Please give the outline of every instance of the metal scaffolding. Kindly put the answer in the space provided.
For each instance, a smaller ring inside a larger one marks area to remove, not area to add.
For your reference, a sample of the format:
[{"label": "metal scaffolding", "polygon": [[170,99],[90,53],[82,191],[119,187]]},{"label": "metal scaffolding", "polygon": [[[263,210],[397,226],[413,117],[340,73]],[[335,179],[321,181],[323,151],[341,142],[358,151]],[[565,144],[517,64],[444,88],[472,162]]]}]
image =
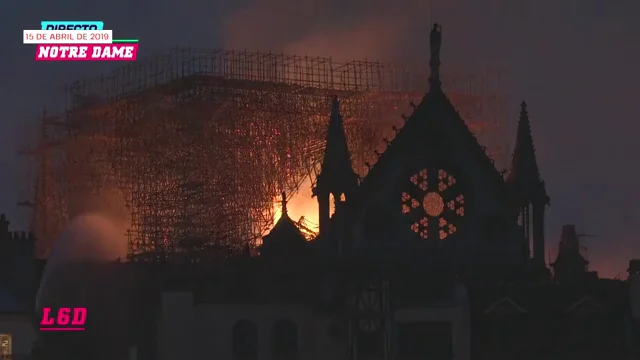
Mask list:
[{"label": "metal scaffolding", "polygon": [[[177,48],[168,55],[136,62],[121,68],[107,76],[76,82],[66,88],[66,113],[58,117],[43,116],[41,140],[29,153],[37,159],[38,171],[34,197],[34,230],[39,240],[50,245],[63,229],[68,220],[101,204],[99,210],[120,212],[127,222],[131,254],[151,254],[153,259],[166,259],[180,253],[204,252],[208,249],[236,249],[256,242],[272,225],[274,197],[283,191],[292,196],[306,178],[315,179],[323,150],[331,97],[336,94],[340,98],[355,169],[362,177],[376,160],[375,148],[383,150],[384,138],[393,136],[392,126],[402,126],[401,113],[410,114],[410,102],[418,102],[428,88],[426,68],[416,71],[376,62],[360,61],[338,64],[329,59],[265,53]],[[498,73],[487,71],[473,76],[445,76],[443,82],[453,103],[498,163],[504,160],[505,100],[500,96]]]}]

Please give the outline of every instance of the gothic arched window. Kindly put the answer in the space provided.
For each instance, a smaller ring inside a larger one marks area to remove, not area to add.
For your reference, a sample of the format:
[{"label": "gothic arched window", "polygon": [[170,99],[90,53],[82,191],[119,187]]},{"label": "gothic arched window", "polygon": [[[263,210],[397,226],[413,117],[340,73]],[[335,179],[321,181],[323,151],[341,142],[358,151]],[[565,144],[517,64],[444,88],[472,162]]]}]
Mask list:
[{"label": "gothic arched window", "polygon": [[435,239],[444,240],[456,233],[460,224],[460,220],[465,214],[465,203],[466,197],[458,183],[458,179],[450,172],[439,168],[430,169],[424,168],[409,177],[409,183],[405,191],[401,193],[401,212],[411,219],[410,229],[423,239]]},{"label": "gothic arched window", "polygon": [[274,323],[272,331],[272,340],[271,344],[272,356],[272,360],[293,360],[297,359],[298,353],[298,327],[294,322],[288,319],[280,319]]},{"label": "gothic arched window", "polygon": [[232,332],[232,344],[233,360],[256,360],[258,356],[258,333],[256,324],[248,320],[243,320],[238,321],[233,327]]}]

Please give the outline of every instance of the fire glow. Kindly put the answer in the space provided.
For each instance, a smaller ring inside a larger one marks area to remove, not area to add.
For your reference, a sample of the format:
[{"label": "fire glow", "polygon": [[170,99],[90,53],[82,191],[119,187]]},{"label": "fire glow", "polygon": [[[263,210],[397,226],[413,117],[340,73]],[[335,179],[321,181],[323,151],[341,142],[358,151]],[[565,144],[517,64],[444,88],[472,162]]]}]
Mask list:
[{"label": "fire glow", "polygon": [[138,44],[78,44],[74,45],[52,44],[38,44],[36,51],[35,60],[38,61],[136,61],[138,49]]},{"label": "fire glow", "polygon": [[[319,212],[317,199],[312,196],[312,181],[308,178],[303,181],[298,190],[287,202],[287,212],[289,217],[296,222],[301,222],[304,226],[308,226],[308,230],[317,234],[319,230]],[[279,220],[282,215],[282,201],[280,195],[274,198],[272,211],[274,224]],[[333,201],[330,201],[330,213],[333,213]]]}]

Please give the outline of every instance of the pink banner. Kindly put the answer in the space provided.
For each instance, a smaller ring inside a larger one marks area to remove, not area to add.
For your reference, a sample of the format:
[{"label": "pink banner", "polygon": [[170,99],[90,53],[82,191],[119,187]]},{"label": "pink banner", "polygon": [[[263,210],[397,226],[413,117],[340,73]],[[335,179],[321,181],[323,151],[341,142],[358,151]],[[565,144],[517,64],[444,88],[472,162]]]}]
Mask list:
[{"label": "pink banner", "polygon": [[74,44],[70,45],[56,44],[38,44],[35,57],[35,61],[136,61],[138,49],[138,44]]}]

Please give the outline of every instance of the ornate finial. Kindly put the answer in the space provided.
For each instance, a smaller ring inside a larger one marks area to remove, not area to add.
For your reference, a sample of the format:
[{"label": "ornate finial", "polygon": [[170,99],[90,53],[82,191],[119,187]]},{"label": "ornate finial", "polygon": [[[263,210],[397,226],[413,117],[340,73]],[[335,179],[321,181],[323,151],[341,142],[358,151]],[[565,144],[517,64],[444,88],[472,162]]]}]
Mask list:
[{"label": "ornate finial", "polygon": [[332,102],[331,113],[332,116],[337,115],[339,116],[340,114],[340,103],[338,97],[334,95],[332,98]]},{"label": "ornate finial", "polygon": [[287,210],[287,206],[286,193],[284,192],[283,191],[281,195],[282,197],[281,201],[282,207],[282,216],[288,216]]},{"label": "ornate finial", "polygon": [[441,85],[439,72],[440,66],[440,54],[441,44],[442,40],[441,27],[438,23],[434,23],[433,27],[430,34],[430,39],[431,57],[430,61],[431,75],[430,80],[431,90],[439,90]]},{"label": "ornate finial", "polygon": [[526,116],[528,113],[527,108],[527,104],[524,100],[521,104],[521,116]]}]

